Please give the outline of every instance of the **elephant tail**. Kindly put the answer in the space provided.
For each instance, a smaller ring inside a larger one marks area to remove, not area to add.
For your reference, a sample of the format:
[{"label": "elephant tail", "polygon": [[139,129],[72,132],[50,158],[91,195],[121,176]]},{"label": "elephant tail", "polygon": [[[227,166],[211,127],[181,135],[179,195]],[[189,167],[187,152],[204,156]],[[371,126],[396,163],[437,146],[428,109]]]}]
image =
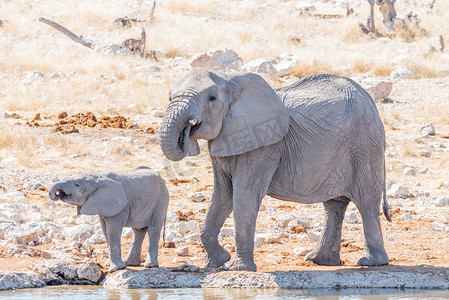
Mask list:
[{"label": "elephant tail", "polygon": [[391,218],[389,212],[389,206],[387,201],[386,184],[386,170],[384,166],[384,178],[383,195],[383,202],[382,206],[384,214],[387,220],[387,221],[391,222]]}]

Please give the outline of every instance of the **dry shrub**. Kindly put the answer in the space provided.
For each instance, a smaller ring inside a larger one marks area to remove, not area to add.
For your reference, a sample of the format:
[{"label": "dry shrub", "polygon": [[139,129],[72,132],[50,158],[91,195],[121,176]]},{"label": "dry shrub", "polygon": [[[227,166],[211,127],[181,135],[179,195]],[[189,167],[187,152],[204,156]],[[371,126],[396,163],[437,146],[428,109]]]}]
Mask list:
[{"label": "dry shrub", "polygon": [[291,75],[294,76],[304,77],[312,74],[323,73],[332,73],[332,66],[326,63],[325,63],[318,61],[313,61],[308,63],[300,62],[294,67],[292,72]]},{"label": "dry shrub", "polygon": [[420,63],[414,62],[416,63],[408,64],[406,66],[410,71],[414,73],[415,77],[424,78],[429,78],[438,77],[438,70],[432,65]]},{"label": "dry shrub", "polygon": [[163,3],[168,10],[180,13],[191,15],[203,15],[208,16],[215,15],[217,11],[219,4],[215,2],[213,5],[207,5],[201,1],[193,1],[195,0],[190,1],[180,0],[170,0]]}]

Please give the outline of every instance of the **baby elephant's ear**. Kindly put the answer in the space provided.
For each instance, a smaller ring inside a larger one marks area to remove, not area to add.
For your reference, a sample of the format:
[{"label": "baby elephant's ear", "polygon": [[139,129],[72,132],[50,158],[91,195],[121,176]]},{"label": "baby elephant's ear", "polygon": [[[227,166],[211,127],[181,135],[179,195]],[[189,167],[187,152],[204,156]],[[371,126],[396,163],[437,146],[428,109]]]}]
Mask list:
[{"label": "baby elephant's ear", "polygon": [[82,206],[80,210],[80,214],[93,215],[101,215],[107,217],[111,217],[116,215],[124,209],[128,203],[126,195],[124,190],[122,186],[119,182],[113,180],[106,177],[101,178],[97,179],[98,188],[94,189],[94,190],[88,197],[86,201]]}]

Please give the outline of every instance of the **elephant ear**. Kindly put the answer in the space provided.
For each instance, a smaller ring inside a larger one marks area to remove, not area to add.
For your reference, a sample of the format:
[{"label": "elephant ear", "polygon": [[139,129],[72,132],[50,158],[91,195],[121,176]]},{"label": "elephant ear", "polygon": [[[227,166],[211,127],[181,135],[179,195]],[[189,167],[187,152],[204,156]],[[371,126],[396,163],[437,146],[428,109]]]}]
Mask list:
[{"label": "elephant ear", "polygon": [[241,154],[261,147],[270,145],[279,142],[287,132],[289,127],[290,119],[288,112],[280,98],[265,80],[256,74],[246,73],[248,74],[239,74],[230,76],[231,93],[231,103],[227,114],[223,121],[222,128],[218,136],[211,141],[210,150],[210,155],[218,157],[229,156]]},{"label": "elephant ear", "polygon": [[126,206],[128,202],[125,192],[122,186],[119,182],[113,180],[106,177],[104,177],[97,180],[98,186],[88,197],[86,201],[82,206],[79,211],[81,214],[90,215],[101,215],[107,217],[111,217],[116,215],[122,211]]}]

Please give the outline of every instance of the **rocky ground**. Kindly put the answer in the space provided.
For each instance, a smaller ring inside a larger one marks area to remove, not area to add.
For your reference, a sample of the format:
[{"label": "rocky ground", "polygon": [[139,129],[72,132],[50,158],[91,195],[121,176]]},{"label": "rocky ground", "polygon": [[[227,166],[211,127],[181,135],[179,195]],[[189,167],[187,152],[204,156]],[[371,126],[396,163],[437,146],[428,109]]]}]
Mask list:
[{"label": "rocky ground", "polygon": [[[281,86],[295,81],[302,65],[301,52],[312,46],[312,37],[302,36],[310,41],[296,52],[291,44],[287,54],[280,50],[262,58],[251,57],[242,47],[243,58],[235,51],[201,52],[175,55],[162,51],[158,59],[85,52],[90,49],[67,51],[78,58],[94,55],[93,69],[63,63],[58,67],[16,60],[16,68],[5,59],[0,74],[0,263],[1,276],[14,283],[9,271],[19,271],[25,274],[39,274],[35,286],[47,284],[101,282],[106,274],[107,248],[97,217],[76,216],[76,209],[68,204],[51,201],[48,196],[48,188],[52,183],[73,173],[123,169],[146,165],[158,171],[165,180],[171,195],[166,230],[166,247],[159,245],[160,267],[176,267],[185,263],[199,266],[204,253],[199,238],[199,229],[212,193],[213,181],[206,143],[200,144],[202,153],[176,164],[164,158],[159,146],[158,134],[169,85],[192,66],[258,72],[274,86]],[[392,223],[381,217],[386,248],[392,268],[426,266],[440,267],[443,272],[449,267],[447,256],[449,252],[449,76],[449,60],[444,52],[429,58],[422,50],[423,40],[412,42],[393,37],[373,38],[354,33],[357,43],[366,44],[366,48],[381,49],[402,54],[379,72],[379,66],[374,64],[375,73],[368,69],[357,70],[354,66],[323,70],[350,76],[367,88],[377,101],[378,109],[386,127],[387,143],[386,155],[387,165],[388,197]],[[255,244],[255,260],[260,272],[285,271],[341,270],[356,268],[355,264],[363,250],[363,236],[361,218],[354,204],[348,207],[343,229],[342,267],[325,268],[303,260],[304,255],[316,245],[322,228],[323,209],[321,204],[305,205],[265,197],[259,214]],[[1,40],[9,41],[14,37],[20,44],[42,44],[43,35],[17,36],[20,27],[12,16],[0,26]],[[230,253],[235,252],[232,214],[220,232],[220,241]],[[417,59],[428,60],[435,72],[424,76],[423,67],[413,69],[407,62]],[[133,231],[125,229],[122,240],[123,256],[128,252]],[[269,9],[258,1],[244,1],[262,11]],[[362,11],[344,22],[365,18]],[[341,11],[341,6],[332,2],[326,7]],[[186,11],[177,11],[179,16],[195,18]],[[62,37],[64,50],[74,47]],[[306,16],[312,23],[317,17]],[[282,7],[293,1],[283,1]],[[321,1],[317,6],[318,10],[324,5]],[[359,6],[362,1],[351,1]]]}]

